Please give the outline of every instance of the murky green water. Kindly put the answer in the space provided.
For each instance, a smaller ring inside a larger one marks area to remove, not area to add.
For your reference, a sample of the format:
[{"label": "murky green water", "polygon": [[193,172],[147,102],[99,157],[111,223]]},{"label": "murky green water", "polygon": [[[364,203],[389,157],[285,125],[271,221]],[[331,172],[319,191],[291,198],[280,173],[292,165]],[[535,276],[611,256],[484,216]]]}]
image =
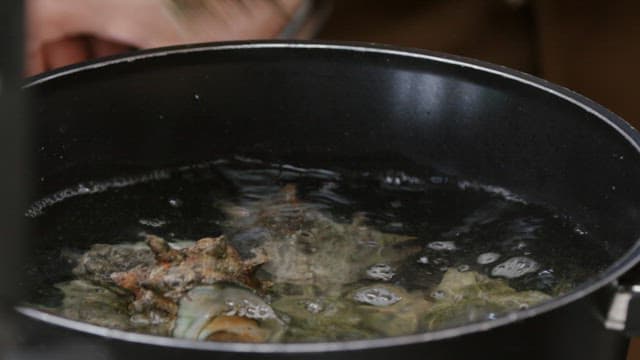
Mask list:
[{"label": "murky green water", "polygon": [[[107,181],[82,183],[37,202],[27,213],[42,245],[28,269],[30,294],[29,302],[56,314],[124,330],[190,338],[232,341],[313,341],[354,339],[401,335],[455,326],[470,321],[491,320],[564,293],[610,264],[602,244],[584,228],[542,206],[529,204],[506,190],[465,181],[427,170],[399,169],[391,164],[364,171],[346,167],[311,168],[300,165],[272,164],[243,157]],[[261,281],[274,283],[263,289],[248,289],[233,283],[210,284],[194,283],[175,302],[181,312],[156,316],[157,309],[132,309],[133,294],[116,287],[105,289],[85,281],[81,286],[63,286],[79,276],[72,274],[80,256],[94,244],[136,243],[144,240],[143,234],[153,234],[171,242],[221,236],[245,258],[252,257],[251,249],[264,248],[269,259],[253,274]],[[100,306],[100,312],[64,312],[65,307]],[[218,319],[220,323],[193,329],[199,317]],[[261,318],[250,314],[256,309],[273,311],[273,317]],[[251,328],[248,334],[238,335],[239,327]],[[238,323],[230,326],[222,320],[231,318]],[[83,291],[96,295],[82,297]],[[246,307],[236,305],[248,300]]]}]

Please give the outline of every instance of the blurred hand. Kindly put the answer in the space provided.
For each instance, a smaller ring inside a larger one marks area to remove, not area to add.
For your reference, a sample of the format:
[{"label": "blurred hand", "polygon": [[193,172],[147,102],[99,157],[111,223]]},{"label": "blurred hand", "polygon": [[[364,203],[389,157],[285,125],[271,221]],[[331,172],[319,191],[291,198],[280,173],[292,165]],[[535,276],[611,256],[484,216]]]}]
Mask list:
[{"label": "blurred hand", "polygon": [[302,0],[26,0],[27,18],[26,71],[29,75],[97,57],[115,54],[134,48],[147,48],[199,42],[272,38],[278,35],[298,8]]}]

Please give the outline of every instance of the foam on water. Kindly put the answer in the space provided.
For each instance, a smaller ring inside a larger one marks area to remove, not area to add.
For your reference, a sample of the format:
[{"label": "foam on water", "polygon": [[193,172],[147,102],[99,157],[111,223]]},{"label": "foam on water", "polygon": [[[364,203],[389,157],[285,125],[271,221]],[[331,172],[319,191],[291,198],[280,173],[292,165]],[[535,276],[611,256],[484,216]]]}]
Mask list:
[{"label": "foam on water", "polygon": [[478,190],[494,194],[499,196],[510,201],[517,202],[525,204],[527,203],[523,198],[504,188],[497,186],[483,184],[473,181],[462,180],[458,182],[458,187],[463,190],[471,189],[474,190]]},{"label": "foam on water", "polygon": [[500,258],[500,254],[492,252],[488,252],[486,253],[480,254],[477,258],[476,262],[481,265],[485,265],[490,264],[496,261]]},{"label": "foam on water", "polygon": [[254,304],[251,300],[247,299],[243,299],[237,302],[228,299],[224,301],[228,308],[227,312],[224,314],[227,316],[234,316],[245,317],[253,319],[263,320],[268,319],[273,319],[277,318],[275,313],[272,308],[266,305],[262,304]]},{"label": "foam on water", "polygon": [[465,272],[470,270],[470,266],[466,264],[462,264],[458,266],[457,270],[460,272]]},{"label": "foam on water", "polygon": [[375,280],[388,281],[392,279],[395,273],[392,267],[386,264],[375,264],[367,269],[366,272],[368,278]]},{"label": "foam on water", "polygon": [[308,301],[304,303],[305,309],[309,312],[313,314],[317,314],[323,311],[325,309],[324,308],[323,304],[319,301]]},{"label": "foam on water", "polygon": [[438,251],[452,251],[458,249],[453,241],[434,241],[436,242],[431,242],[426,246],[430,249]]},{"label": "foam on water", "polygon": [[493,276],[500,277],[504,277],[510,279],[517,278],[527,274],[535,272],[539,269],[540,265],[534,260],[530,258],[526,257],[514,257],[509,259],[504,262],[497,265],[492,269],[491,274]]},{"label": "foam on water", "polygon": [[375,306],[383,307],[392,305],[403,299],[394,293],[385,288],[379,287],[369,287],[358,290],[354,295],[353,298],[355,301]]},{"label": "foam on water", "polygon": [[143,225],[154,228],[159,228],[165,225],[166,225],[166,221],[156,218],[146,219],[142,218],[137,221],[142,225]]},{"label": "foam on water", "polygon": [[46,208],[71,198],[79,196],[99,193],[118,188],[123,188],[138,184],[167,179],[171,178],[171,172],[168,170],[157,170],[144,174],[127,177],[118,177],[103,181],[81,183],[74,186],[59,191],[53,194],[36,201],[26,210],[25,216],[32,218],[42,215]]},{"label": "foam on water", "polygon": [[380,185],[384,188],[390,190],[413,191],[422,191],[425,185],[425,181],[415,176],[409,175],[402,171],[388,171],[387,173],[380,177]]}]

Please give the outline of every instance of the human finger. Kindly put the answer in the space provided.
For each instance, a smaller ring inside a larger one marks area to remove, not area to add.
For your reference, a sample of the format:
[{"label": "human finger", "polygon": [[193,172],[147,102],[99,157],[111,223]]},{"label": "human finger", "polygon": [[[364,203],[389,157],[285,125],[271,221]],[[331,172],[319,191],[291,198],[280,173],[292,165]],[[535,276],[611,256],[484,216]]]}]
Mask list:
[{"label": "human finger", "polygon": [[46,70],[57,68],[84,61],[91,58],[91,52],[88,40],[86,37],[77,36],[77,37],[66,38],[44,44],[42,52],[43,54]]},{"label": "human finger", "polygon": [[131,50],[134,48],[131,46],[104,39],[95,37],[89,38],[89,45],[91,52],[91,56],[94,58],[109,56],[118,54],[126,52]]}]

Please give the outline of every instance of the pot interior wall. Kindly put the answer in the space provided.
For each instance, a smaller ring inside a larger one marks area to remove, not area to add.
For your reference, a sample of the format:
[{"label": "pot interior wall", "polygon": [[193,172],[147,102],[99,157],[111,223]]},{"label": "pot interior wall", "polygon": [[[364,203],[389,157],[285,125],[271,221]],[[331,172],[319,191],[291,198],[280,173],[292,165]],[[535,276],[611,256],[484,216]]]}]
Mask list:
[{"label": "pot interior wall", "polygon": [[547,203],[573,216],[594,235],[608,240],[610,255],[618,257],[633,246],[640,233],[640,158],[637,149],[612,126],[592,113],[549,92],[506,77],[450,63],[386,53],[371,53],[336,49],[266,48],[203,51],[146,58],[78,72],[28,87],[38,147],[33,155],[39,163],[37,178],[42,178],[39,197],[78,182],[122,175],[133,165],[151,168],[216,159],[231,154],[254,154],[262,158],[294,162],[301,159],[322,162],[374,162],[379,157],[403,159],[423,165],[432,165],[444,171],[488,184],[504,187],[530,200]]}]

